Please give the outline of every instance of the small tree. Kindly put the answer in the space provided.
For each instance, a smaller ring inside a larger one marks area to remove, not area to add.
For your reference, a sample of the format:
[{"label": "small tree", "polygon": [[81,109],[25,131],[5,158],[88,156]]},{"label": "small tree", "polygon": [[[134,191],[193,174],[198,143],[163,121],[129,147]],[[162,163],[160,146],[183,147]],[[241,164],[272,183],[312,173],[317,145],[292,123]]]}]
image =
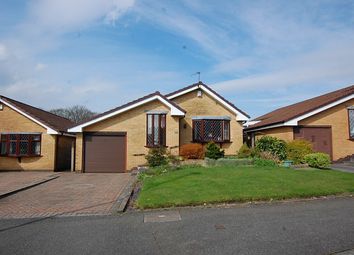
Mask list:
[{"label": "small tree", "polygon": [[68,119],[74,122],[75,123],[77,123],[88,120],[89,119],[96,115],[97,114],[93,112],[86,107],[85,106],[77,105],[76,105],[71,107],[54,109],[50,110],[50,112],[57,115]]},{"label": "small tree", "polygon": [[208,143],[206,148],[205,157],[213,159],[218,159],[224,157],[224,150],[221,150],[219,146],[218,146],[213,142],[209,142],[211,143]]},{"label": "small tree", "polygon": [[165,165],[169,164],[168,163],[168,158],[165,147],[159,147],[157,148],[151,148],[145,158],[146,158],[147,161],[149,166],[151,167],[155,167]]}]

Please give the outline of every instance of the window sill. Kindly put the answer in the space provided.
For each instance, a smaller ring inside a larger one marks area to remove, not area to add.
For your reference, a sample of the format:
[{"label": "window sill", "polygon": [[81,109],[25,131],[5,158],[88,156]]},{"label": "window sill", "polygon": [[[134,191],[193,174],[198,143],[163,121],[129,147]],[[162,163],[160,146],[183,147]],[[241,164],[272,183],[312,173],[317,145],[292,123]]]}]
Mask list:
[{"label": "window sill", "polygon": [[213,142],[218,144],[227,143],[232,143],[232,141],[190,141],[193,143],[200,143],[205,144],[206,143]]},{"label": "window sill", "polygon": [[31,158],[38,157],[42,157],[42,155],[0,155],[0,157],[16,158]]},{"label": "window sill", "polygon": [[147,145],[144,147],[149,148],[162,148],[160,147],[164,148],[168,148],[169,147],[165,145],[159,146],[149,146]]}]

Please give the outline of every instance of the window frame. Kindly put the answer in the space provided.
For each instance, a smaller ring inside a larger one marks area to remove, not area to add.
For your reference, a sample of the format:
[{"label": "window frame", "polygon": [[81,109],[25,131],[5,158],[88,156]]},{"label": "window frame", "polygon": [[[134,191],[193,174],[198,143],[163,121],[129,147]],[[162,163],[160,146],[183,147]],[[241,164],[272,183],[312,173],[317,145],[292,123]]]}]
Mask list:
[{"label": "window frame", "polygon": [[[192,142],[199,143],[206,143],[210,142],[221,143],[231,143],[231,125],[230,120],[226,119],[211,119],[207,118],[209,119],[196,119],[192,120]],[[204,135],[205,125],[206,121],[215,121],[222,122],[222,129],[221,133],[222,135],[222,139],[220,140],[209,139],[205,140],[205,133]],[[201,130],[203,139],[199,140],[195,139],[195,128],[196,122],[201,122]],[[228,137],[229,138],[225,139],[225,123],[227,123],[228,129]]]},{"label": "window frame", "polygon": [[[0,152],[0,156],[3,157],[18,157],[16,158],[25,157],[40,157],[41,155],[42,143],[42,134],[40,133],[24,133],[18,132],[20,133],[0,133],[0,145],[1,143]],[[27,153],[21,153],[20,144],[25,142],[29,143],[28,144]],[[39,144],[39,154],[31,153],[33,145],[34,147],[38,142]],[[15,143],[16,149],[15,148],[15,153],[10,153],[10,149],[11,143]],[[2,153],[2,143],[5,143],[5,153]],[[21,139],[21,135],[28,135],[28,139]],[[12,135],[16,135],[16,139],[11,139]],[[39,137],[39,139],[34,139],[35,135]],[[5,137],[5,139],[2,138]]]},{"label": "window frame", "polygon": [[[146,147],[149,148],[153,148],[166,147],[166,140],[167,120],[167,114],[165,113],[147,113],[146,116]],[[158,116],[158,123],[159,127],[158,132],[158,144],[155,144],[155,116]],[[151,117],[151,121],[152,127],[151,125],[152,135],[152,143],[154,144],[149,144],[149,116],[153,116]],[[162,121],[164,118],[164,126],[162,126],[163,121]],[[162,144],[161,142],[162,139]]]},{"label": "window frame", "polygon": [[348,130],[349,140],[354,140],[354,133],[352,137],[351,131],[351,128],[354,129],[354,125],[353,127],[351,127],[350,112],[351,111],[353,111],[354,113],[354,107],[351,107],[347,109],[348,111]]}]

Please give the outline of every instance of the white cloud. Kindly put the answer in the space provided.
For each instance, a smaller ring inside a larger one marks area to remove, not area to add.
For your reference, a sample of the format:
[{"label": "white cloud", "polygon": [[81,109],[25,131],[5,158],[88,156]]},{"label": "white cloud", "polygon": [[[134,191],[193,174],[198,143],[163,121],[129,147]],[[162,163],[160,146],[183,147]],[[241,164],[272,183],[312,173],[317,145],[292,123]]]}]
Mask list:
[{"label": "white cloud", "polygon": [[[80,31],[98,23],[108,23],[112,24],[130,9],[134,4],[134,0],[34,0],[30,0],[27,5],[27,15],[21,18],[21,23],[14,25],[11,29],[12,32],[3,37],[0,46],[0,86],[1,92],[11,97],[18,97],[18,93],[33,91],[33,93],[28,93],[32,99],[37,99],[42,102],[47,102],[52,105],[51,99],[59,97],[71,98],[73,103],[75,100],[66,93],[77,94],[81,90],[84,94],[89,88],[94,89],[92,84],[85,83],[78,85],[76,89],[71,88],[68,91],[68,85],[62,82],[69,78],[65,78],[65,73],[47,64],[42,63],[39,56],[44,55],[48,52],[58,50],[63,43],[65,35],[74,31]],[[55,62],[51,65],[55,66]],[[21,96],[25,99],[25,95]]]},{"label": "white cloud", "polygon": [[0,43],[0,61],[3,60],[5,60],[7,57],[7,48],[5,47],[6,46]]},{"label": "white cloud", "polygon": [[215,84],[215,88],[226,91],[234,91],[240,89],[244,91],[254,90],[261,91],[266,91],[272,89],[281,89],[291,88],[294,86],[324,86],[328,85],[343,86],[354,83],[354,71],[352,67],[352,61],[354,57],[354,52],[352,43],[353,37],[348,36],[348,38],[340,42],[336,41],[332,41],[324,44],[323,46],[309,52],[295,55],[282,59],[282,58],[277,59],[276,67],[270,70],[265,68],[265,72],[259,72],[252,75],[217,83]]},{"label": "white cloud", "polygon": [[111,23],[116,21],[121,15],[134,5],[134,0],[59,0],[61,1],[53,0],[38,0],[30,2],[30,21],[46,32],[65,32],[74,30],[80,28],[84,28],[96,21],[103,19],[105,19]]},{"label": "white cloud", "polygon": [[36,72],[37,71],[41,71],[43,70],[48,66],[42,63],[37,63],[35,67]]}]

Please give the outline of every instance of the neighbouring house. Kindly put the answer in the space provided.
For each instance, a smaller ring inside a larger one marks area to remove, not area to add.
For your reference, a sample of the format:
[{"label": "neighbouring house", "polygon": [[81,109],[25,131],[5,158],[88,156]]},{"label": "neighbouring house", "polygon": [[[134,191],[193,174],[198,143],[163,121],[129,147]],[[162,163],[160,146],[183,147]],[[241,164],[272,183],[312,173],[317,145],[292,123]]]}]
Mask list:
[{"label": "neighbouring house", "polygon": [[305,139],[311,141],[315,151],[322,152],[329,154],[334,161],[344,160],[354,155],[354,85],[294,104],[273,111],[257,118],[249,122],[249,126],[244,129],[253,146],[255,141],[259,137],[266,135],[273,136],[288,141],[296,139]]},{"label": "neighbouring house", "polygon": [[70,170],[73,166],[72,154],[76,137],[67,133],[67,129],[74,124],[69,120],[40,109],[0,95],[0,170],[48,170],[53,171],[66,170]]},{"label": "neighbouring house", "polygon": [[166,95],[156,92],[96,116],[92,119],[67,130],[76,134],[75,170],[82,172],[124,172],[139,166],[146,164],[145,156],[147,155],[149,148],[165,146],[171,154],[178,155],[180,146],[189,143],[205,143],[214,141],[224,149],[226,154],[236,154],[243,142],[243,123],[249,120],[249,116],[203,83],[200,82]]}]

